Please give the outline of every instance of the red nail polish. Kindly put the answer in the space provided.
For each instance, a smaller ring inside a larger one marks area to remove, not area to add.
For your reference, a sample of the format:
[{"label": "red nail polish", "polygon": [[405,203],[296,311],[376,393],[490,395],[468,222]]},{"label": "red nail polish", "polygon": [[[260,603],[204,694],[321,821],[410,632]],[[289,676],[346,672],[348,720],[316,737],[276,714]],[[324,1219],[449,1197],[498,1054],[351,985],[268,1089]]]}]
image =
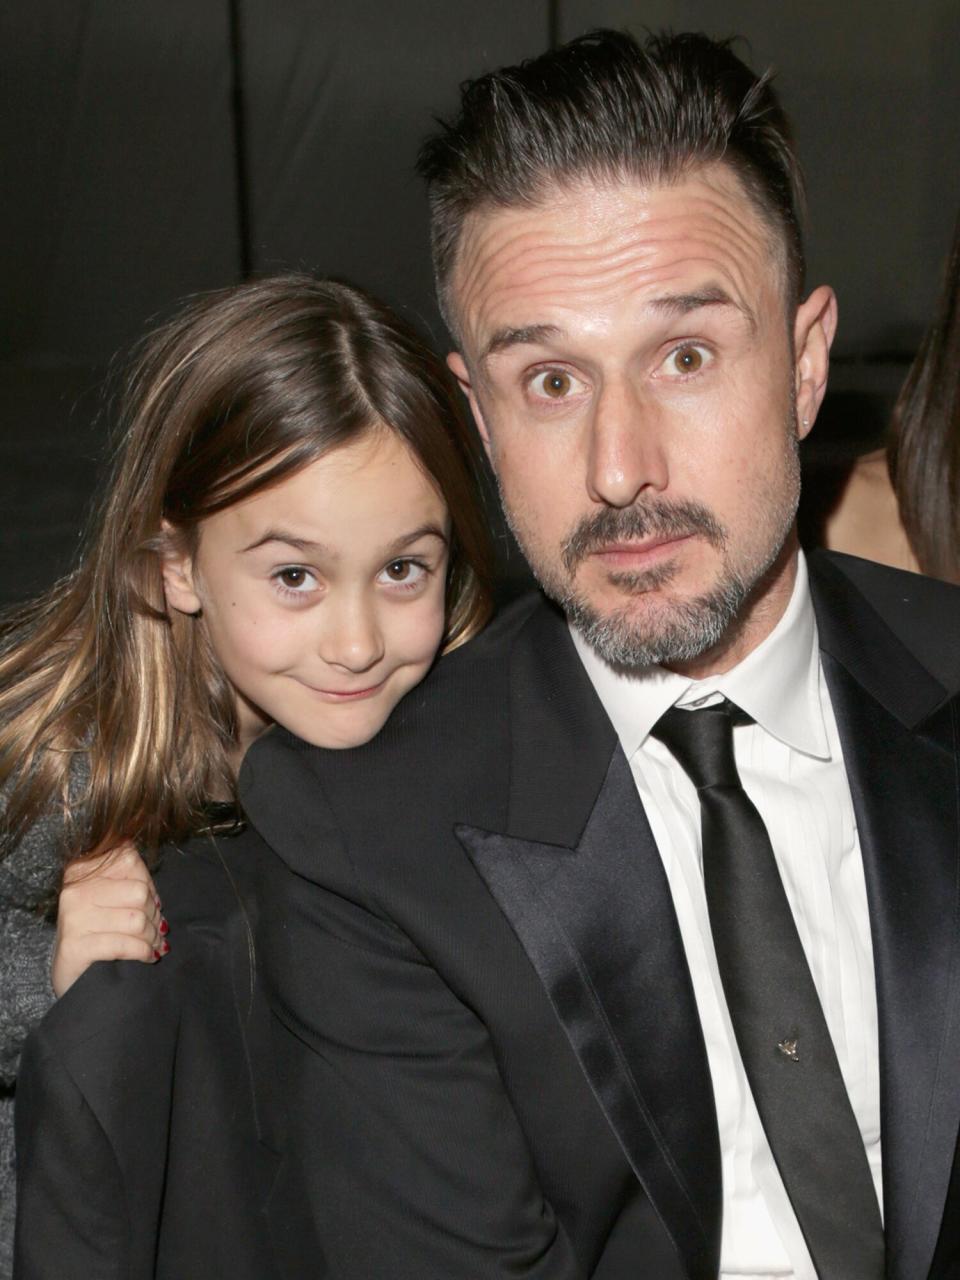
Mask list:
[{"label": "red nail polish", "polygon": [[155,905],[158,911],[162,909],[162,902],[158,895],[155,898]]},{"label": "red nail polish", "polygon": [[154,948],[153,953],[154,959],[159,960],[161,957],[162,952]]},{"label": "red nail polish", "polygon": [[170,950],[170,945],[165,939],[162,944],[160,952],[161,956],[168,954]]},{"label": "red nail polish", "polygon": [[166,919],[162,919],[159,927],[159,931],[162,935],[166,935],[169,931],[169,927],[168,923]]}]

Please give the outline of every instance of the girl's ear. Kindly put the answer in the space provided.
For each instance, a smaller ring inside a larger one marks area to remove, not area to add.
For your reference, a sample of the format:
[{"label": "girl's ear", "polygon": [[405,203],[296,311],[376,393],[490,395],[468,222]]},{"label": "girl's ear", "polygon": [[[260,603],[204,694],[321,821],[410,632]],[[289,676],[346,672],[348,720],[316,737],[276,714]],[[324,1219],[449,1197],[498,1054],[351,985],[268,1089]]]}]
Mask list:
[{"label": "girl's ear", "polygon": [[167,606],[187,615],[197,615],[201,609],[201,602],[194,586],[193,559],[182,548],[182,542],[173,526],[165,519],[162,523],[162,534],[160,552],[164,593]]}]

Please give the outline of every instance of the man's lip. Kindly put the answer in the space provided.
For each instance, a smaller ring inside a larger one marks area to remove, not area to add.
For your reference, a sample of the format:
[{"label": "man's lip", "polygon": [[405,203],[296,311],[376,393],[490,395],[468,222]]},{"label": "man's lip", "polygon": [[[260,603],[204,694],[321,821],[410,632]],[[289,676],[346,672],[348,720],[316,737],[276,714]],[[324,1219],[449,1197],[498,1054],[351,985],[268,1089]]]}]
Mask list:
[{"label": "man's lip", "polygon": [[692,538],[692,533],[651,538],[644,541],[625,541],[606,544],[591,553],[593,557],[612,564],[633,562],[647,558],[666,549],[671,550]]}]

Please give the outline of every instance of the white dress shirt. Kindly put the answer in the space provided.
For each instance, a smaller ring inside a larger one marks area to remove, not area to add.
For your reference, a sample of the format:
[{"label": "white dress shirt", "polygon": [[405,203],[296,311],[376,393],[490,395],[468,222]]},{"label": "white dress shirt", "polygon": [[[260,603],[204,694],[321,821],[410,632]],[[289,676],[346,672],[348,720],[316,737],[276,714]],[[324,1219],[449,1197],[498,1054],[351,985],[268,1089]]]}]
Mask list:
[{"label": "white dress shirt", "polygon": [[717,1112],[722,1159],[723,1217],[720,1275],[728,1280],[793,1277],[797,1280],[816,1280],[815,1270],[766,1138],[743,1067],[723,993],[709,923],[701,865],[700,805],[694,786],[664,745],[648,734],[661,715],[673,705],[698,706],[726,696],[756,722],[734,728],[734,750],[742,784],[764,820],[836,1051],[882,1207],[877,1013],[872,950],[862,858],[837,727],[823,673],[805,563],[801,553],[795,586],[785,613],[771,634],[733,670],[698,681],[657,668],[626,676],[612,669],[573,631],[573,641],[627,755],[668,878],[705,1040]]}]

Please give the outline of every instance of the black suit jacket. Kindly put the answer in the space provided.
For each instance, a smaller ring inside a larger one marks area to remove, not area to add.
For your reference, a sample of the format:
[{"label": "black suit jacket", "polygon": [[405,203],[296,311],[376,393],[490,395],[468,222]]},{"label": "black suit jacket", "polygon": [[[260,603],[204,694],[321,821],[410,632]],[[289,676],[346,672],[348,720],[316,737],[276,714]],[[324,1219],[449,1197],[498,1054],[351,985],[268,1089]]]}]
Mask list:
[{"label": "black suit jacket", "polygon": [[[279,1163],[269,1055],[268,1011],[259,987],[252,948],[253,906],[247,888],[262,844],[254,832],[233,837],[193,841],[182,851],[168,850],[155,880],[171,925],[171,953],[158,964],[104,963],[93,966],[58,1002],[26,1042],[17,1090],[18,1210],[15,1261],[15,1280],[269,1280],[281,1275],[265,1210]],[[296,1249],[291,1216],[279,1238],[286,1248]]]},{"label": "black suit jacket", "polygon": [[[275,731],[250,752],[241,781],[246,811],[279,857],[265,867],[260,936],[288,1102],[298,1118],[290,1155],[293,1181],[303,1185],[334,1276],[371,1280],[469,1280],[508,1276],[534,1280],[707,1280],[718,1272],[721,1217],[720,1154],[709,1070],[689,974],[663,868],[627,763],[557,613],[539,598],[518,604],[477,641],[450,656],[406,699],[377,740],[354,752],[323,752]],[[885,1211],[889,1280],[960,1276],[960,1178],[955,1165],[960,1109],[960,975],[957,690],[960,685],[960,592],[945,585],[841,557],[819,556],[810,565],[824,667],[843,743],[865,864],[878,989]]]}]

